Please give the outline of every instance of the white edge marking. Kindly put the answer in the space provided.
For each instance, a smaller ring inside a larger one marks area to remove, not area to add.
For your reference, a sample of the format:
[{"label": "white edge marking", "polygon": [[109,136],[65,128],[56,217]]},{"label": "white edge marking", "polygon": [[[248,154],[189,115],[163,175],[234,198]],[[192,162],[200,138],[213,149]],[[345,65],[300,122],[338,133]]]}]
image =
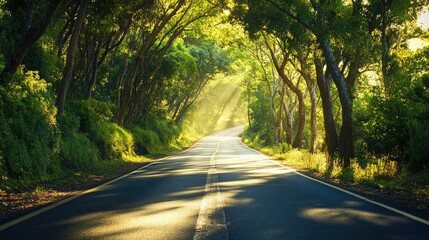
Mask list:
[{"label": "white edge marking", "polygon": [[167,156],[162,158],[156,159],[152,162],[139,168],[134,170],[119,177],[104,183],[93,188],[89,189],[77,194],[59,201],[34,211],[27,214],[4,224],[0,225],[0,232],[17,224],[41,214],[45,212],[60,206],[82,196],[99,190],[103,187],[113,183],[129,176],[137,172],[161,161],[173,156],[187,152],[201,141],[196,141],[193,145],[186,149],[170,156]]},{"label": "white edge marking", "polygon": [[240,138],[240,143],[245,147],[257,153],[273,163],[283,168],[290,170],[296,174],[300,176],[319,183],[347,194],[362,200],[368,202],[386,209],[406,217],[424,224],[429,226],[429,221],[427,220],[411,214],[392,207],[376,201],[372,200],[369,199],[363,196],[344,189],[325,182],[319,180],[306,175],[301,173],[294,169],[283,165],[277,161],[272,160],[269,156],[265,155],[254,149],[247,146],[242,142]]}]

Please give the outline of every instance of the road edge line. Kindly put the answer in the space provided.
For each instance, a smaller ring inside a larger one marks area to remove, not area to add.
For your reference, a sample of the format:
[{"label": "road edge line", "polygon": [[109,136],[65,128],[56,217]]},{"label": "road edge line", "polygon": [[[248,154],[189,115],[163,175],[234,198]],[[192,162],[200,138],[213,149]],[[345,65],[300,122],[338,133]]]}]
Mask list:
[{"label": "road edge line", "polygon": [[277,165],[283,168],[290,170],[296,174],[300,176],[319,183],[337,190],[357,198],[370,203],[391,211],[408,218],[419,222],[429,226],[429,221],[420,217],[414,215],[398,209],[379,202],[369,199],[368,198],[358,194],[328,183],[322,181],[306,175],[297,171],[296,169],[291,168],[271,159],[270,157],[254,149],[249,147],[242,142],[240,138],[239,139],[240,143],[245,147],[263,156],[268,160]]},{"label": "road edge line", "polygon": [[0,232],[5,230],[28,219],[32,218],[50,210],[60,206],[78,198],[82,196],[96,191],[108,185],[127,177],[139,171],[168,158],[187,152],[200,142],[200,139],[188,148],[172,155],[157,159],[150,163],[116,178],[84,191],[75,195],[68,197],[57,202],[53,203],[24,215],[15,219],[0,225]]}]

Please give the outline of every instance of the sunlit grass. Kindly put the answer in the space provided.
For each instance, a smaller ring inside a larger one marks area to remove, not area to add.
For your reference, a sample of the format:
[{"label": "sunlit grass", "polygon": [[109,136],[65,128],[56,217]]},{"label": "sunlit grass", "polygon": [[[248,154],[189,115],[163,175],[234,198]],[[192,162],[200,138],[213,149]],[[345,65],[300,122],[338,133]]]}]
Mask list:
[{"label": "sunlit grass", "polygon": [[243,138],[243,142],[251,147],[256,149],[263,153],[272,157],[285,165],[301,171],[309,171],[321,176],[329,177],[333,180],[340,180],[370,186],[381,189],[386,189],[398,191],[406,191],[416,196],[429,198],[429,176],[426,171],[417,175],[411,175],[401,172],[397,162],[386,159],[371,157],[367,159],[363,160],[352,159],[350,167],[344,169],[338,161],[330,163],[325,153],[318,153],[312,154],[306,150],[292,149],[283,153],[281,146],[262,146],[257,142],[252,142]]}]

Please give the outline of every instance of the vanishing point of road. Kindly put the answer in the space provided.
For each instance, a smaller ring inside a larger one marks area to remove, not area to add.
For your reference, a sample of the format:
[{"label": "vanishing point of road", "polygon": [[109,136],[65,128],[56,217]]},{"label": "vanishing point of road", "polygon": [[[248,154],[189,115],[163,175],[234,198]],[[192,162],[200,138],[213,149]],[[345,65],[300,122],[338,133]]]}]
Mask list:
[{"label": "vanishing point of road", "polygon": [[210,239],[342,239],[429,239],[429,222],[381,204],[375,203],[362,197],[320,182],[297,173],[270,160],[266,157],[242,145],[238,136],[242,130],[242,126],[221,131],[204,138],[188,150],[153,163],[111,183],[103,185],[74,199],[64,201],[49,210],[45,209],[7,225],[0,226],[0,240],[17,239]]}]

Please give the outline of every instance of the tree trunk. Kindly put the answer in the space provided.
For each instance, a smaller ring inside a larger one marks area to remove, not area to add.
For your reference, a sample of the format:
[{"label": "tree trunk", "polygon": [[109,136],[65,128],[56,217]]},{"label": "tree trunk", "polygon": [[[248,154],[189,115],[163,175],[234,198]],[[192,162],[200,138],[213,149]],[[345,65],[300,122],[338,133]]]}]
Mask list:
[{"label": "tree trunk", "polygon": [[125,59],[124,64],[120,73],[117,80],[115,87],[115,91],[117,95],[116,98],[116,102],[117,106],[119,106],[121,101],[121,88],[123,84],[123,82],[127,73],[128,65],[128,54]]},{"label": "tree trunk", "polygon": [[386,34],[387,26],[387,21],[386,4],[386,0],[381,0],[382,4],[382,14],[381,12],[382,18],[381,34],[382,46],[382,74],[384,86],[385,88],[389,88],[387,81],[388,72],[388,59],[389,49],[387,39],[387,32]]},{"label": "tree trunk", "polygon": [[86,11],[88,6],[88,0],[81,0],[80,6],[76,21],[74,26],[70,40],[69,45],[67,52],[66,64],[64,69],[63,76],[61,83],[60,89],[59,89],[56,101],[57,111],[57,117],[61,116],[63,112],[64,108],[67,91],[70,83],[73,76],[74,59],[75,55],[75,50],[77,43],[83,24],[86,15]]},{"label": "tree trunk", "polygon": [[336,131],[336,127],[334,118],[332,98],[330,93],[331,85],[327,79],[324,74],[323,68],[323,64],[320,59],[316,58],[314,60],[315,64],[317,84],[319,89],[320,95],[322,102],[323,115],[324,119],[325,139],[329,157],[331,159],[337,150],[338,146],[338,136]]},{"label": "tree trunk", "polygon": [[285,87],[283,86],[281,91],[280,92],[280,103],[278,116],[276,125],[277,124],[276,128],[277,132],[276,139],[277,143],[281,143],[282,142],[283,124],[283,114],[284,108],[283,110],[284,105],[282,104],[284,101]]},{"label": "tree trunk", "polygon": [[281,103],[283,107],[285,113],[286,121],[286,126],[285,130],[286,134],[286,142],[291,145],[292,145],[293,121],[294,112],[297,105],[297,100],[295,95],[294,94],[295,98],[292,97],[286,89],[286,85],[283,85],[283,88],[284,92],[288,99],[289,105],[286,101],[284,97],[283,96],[283,100]]},{"label": "tree trunk", "polygon": [[302,53],[303,52],[299,52],[297,58],[300,64],[300,69],[296,68],[304,79],[305,80],[310,97],[311,108],[310,131],[311,131],[310,142],[310,152],[313,153],[315,152],[317,137],[317,100],[316,87],[315,80],[311,77],[310,72],[310,70],[306,61],[307,60],[303,58]]},{"label": "tree trunk", "polygon": [[352,117],[352,103],[346,83],[345,77],[340,70],[336,61],[333,53],[330,47],[327,39],[319,39],[320,46],[322,50],[327,63],[328,69],[332,77],[337,88],[342,108],[342,124],[340,132],[339,142],[338,146],[339,154],[340,159],[343,161],[344,168],[350,165],[350,161],[354,156],[353,136]]},{"label": "tree trunk", "polygon": [[292,147],[296,148],[300,148],[302,145],[303,134],[305,125],[305,120],[306,116],[304,99],[301,91],[300,90],[298,94],[297,92],[298,102],[298,117],[299,119],[297,133],[292,144]]},{"label": "tree trunk", "polygon": [[252,126],[251,117],[250,111],[251,113],[250,106],[250,98],[251,94],[250,81],[251,80],[247,79],[247,85],[246,83],[247,87],[246,85],[247,91],[246,90],[247,94],[247,115],[249,127],[250,127]]},{"label": "tree trunk", "polygon": [[286,64],[289,58],[289,54],[283,51],[283,59],[280,65],[276,57],[276,55],[273,49],[270,45],[265,35],[264,37],[266,45],[269,50],[271,58],[277,72],[285,85],[287,85],[290,90],[294,92],[298,99],[298,125],[297,132],[293,141],[292,147],[296,148],[300,148],[302,144],[303,134],[304,134],[305,120],[306,115],[305,111],[305,107],[304,98],[301,90],[293,84],[293,83],[286,75],[285,70]]},{"label": "tree trunk", "polygon": [[144,61],[147,53],[155,43],[158,36],[170,20],[175,16],[177,12],[181,9],[185,2],[184,0],[180,0],[172,11],[163,17],[161,21],[156,25],[150,35],[145,39],[143,44],[138,51],[137,56],[132,67],[129,75],[126,80],[121,99],[118,112],[118,116],[117,121],[119,125],[123,126],[126,120],[126,114],[129,107],[130,101],[132,98],[132,94],[134,90],[134,84],[136,80],[138,71],[140,67]]},{"label": "tree trunk", "polygon": [[279,68],[278,72],[284,83],[286,85],[296,94],[298,101],[298,126],[296,134],[292,144],[293,149],[294,148],[300,148],[302,144],[302,142],[304,131],[306,114],[305,111],[305,106],[303,94],[299,88],[293,85],[291,81],[286,75],[283,67],[283,70]]},{"label": "tree trunk", "polygon": [[275,71],[273,68],[271,72],[272,74],[272,85],[270,82],[266,69],[265,69],[263,61],[259,61],[264,74],[264,78],[267,84],[267,88],[269,93],[270,99],[270,108],[272,123],[273,129],[275,136],[274,135],[275,143],[278,144],[279,142],[279,134],[278,136],[279,128],[279,121],[281,121],[281,117],[280,119],[276,119],[275,104],[275,96],[278,90],[277,87],[277,83],[276,78]]},{"label": "tree trunk", "polygon": [[[285,109],[286,121],[286,142],[291,145],[292,145],[292,141],[293,125],[293,114],[295,107],[296,106],[291,106],[289,109],[285,101],[283,99],[282,105],[283,103],[283,108]],[[283,88],[285,88],[284,86]]]},{"label": "tree trunk", "polygon": [[27,31],[23,34],[22,41],[7,62],[0,76],[0,85],[7,86],[10,82],[19,65],[21,64],[26,54],[29,49],[45,32],[47,28],[50,23],[55,12],[62,0],[52,0],[49,5],[40,24],[37,26],[28,26]]},{"label": "tree trunk", "polygon": [[317,100],[316,89],[315,85],[310,85],[312,86],[308,86],[309,94],[310,94],[311,110],[311,121],[310,119],[311,125],[310,123],[311,131],[310,149],[310,153],[315,153],[316,149],[317,139]]}]

